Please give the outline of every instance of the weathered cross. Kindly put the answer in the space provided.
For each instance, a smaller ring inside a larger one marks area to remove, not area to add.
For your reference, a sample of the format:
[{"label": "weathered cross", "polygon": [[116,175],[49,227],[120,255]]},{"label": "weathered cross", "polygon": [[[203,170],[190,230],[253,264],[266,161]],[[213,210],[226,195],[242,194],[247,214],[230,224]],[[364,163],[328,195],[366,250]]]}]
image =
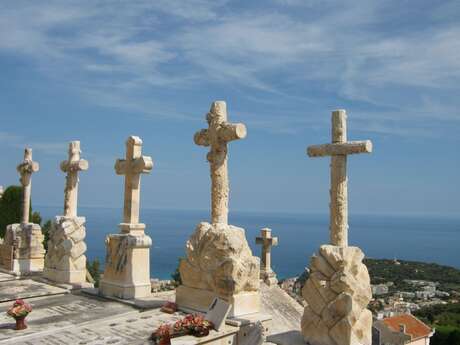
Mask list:
[{"label": "weathered cross", "polygon": [[262,261],[261,270],[261,274],[268,273],[272,272],[271,265],[271,250],[272,246],[278,246],[278,237],[272,237],[271,233],[271,229],[267,228],[263,228],[261,231],[261,236],[256,238],[256,244],[262,244],[262,256],[261,254]]},{"label": "weathered cross", "polygon": [[78,176],[78,172],[83,171],[88,169],[88,161],[80,158],[81,151],[80,150],[80,141],[73,141],[69,143],[68,160],[61,162],[60,167],[63,172],[67,173],[66,178],[65,194],[64,207],[64,216],[69,217],[77,217],[78,186],[79,179]]},{"label": "weathered cross", "polygon": [[194,135],[194,141],[197,145],[206,146],[210,146],[210,150],[207,155],[207,159],[210,163],[211,177],[211,220],[213,224],[219,223],[228,224],[228,209],[229,187],[227,161],[227,151],[228,153],[227,142],[245,138],[247,133],[245,125],[241,123],[234,124],[227,122],[227,114],[226,103],[223,101],[217,101],[212,103],[210,111],[207,115],[208,128],[201,130]]},{"label": "weathered cross", "polygon": [[22,214],[21,223],[29,223],[30,204],[31,192],[31,180],[32,174],[39,170],[39,163],[32,161],[32,148],[26,148],[24,154],[24,158],[23,162],[18,165],[17,170],[20,175],[20,182],[23,188],[22,209]]},{"label": "weathered cross", "polygon": [[141,173],[149,173],[153,167],[153,162],[151,157],[141,155],[142,149],[142,140],[136,136],[130,136],[126,142],[126,159],[117,159],[115,166],[116,175],[125,175],[124,196],[124,214],[123,223],[128,224],[139,224],[140,189],[140,181]]},{"label": "weathered cross", "polygon": [[332,112],[332,144],[308,146],[307,152],[310,157],[314,157],[331,156],[331,163],[330,167],[331,171],[330,208],[330,240],[332,245],[343,247],[348,246],[348,204],[347,181],[347,155],[351,154],[368,153],[372,152],[372,143],[370,140],[362,141],[355,141],[347,142],[347,127],[346,122],[347,116],[345,110],[337,110]]}]

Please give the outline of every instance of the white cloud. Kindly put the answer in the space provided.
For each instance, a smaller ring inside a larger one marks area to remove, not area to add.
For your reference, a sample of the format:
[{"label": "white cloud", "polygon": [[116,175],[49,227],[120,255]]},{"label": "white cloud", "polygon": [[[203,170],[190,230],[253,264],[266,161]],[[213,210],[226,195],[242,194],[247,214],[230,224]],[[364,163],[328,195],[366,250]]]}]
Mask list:
[{"label": "white cloud", "polygon": [[[176,118],[183,116],[166,100],[151,101],[144,91],[165,88],[186,92],[208,84],[228,85],[244,91],[249,99],[261,99],[261,104],[272,101],[274,96],[281,102],[291,102],[294,98],[302,105],[328,111],[331,102],[358,103],[372,109],[369,113],[375,120],[384,121],[402,118],[434,119],[458,123],[460,101],[456,99],[440,102],[439,95],[458,92],[460,73],[460,21],[453,20],[452,13],[460,13],[459,8],[454,2],[431,6],[426,12],[396,1],[385,2],[357,1],[347,5],[334,1],[315,1],[275,0],[272,7],[265,4],[235,8],[231,2],[198,0],[187,2],[159,0],[153,1],[119,2],[102,1],[38,2],[17,1],[0,5],[0,53],[24,55],[36,64],[48,77],[63,80],[87,99],[100,105],[123,108],[153,116],[161,114]],[[290,117],[284,117],[286,131],[296,129],[306,115],[292,111]],[[250,120],[266,128],[274,128],[265,117]],[[310,90],[327,95],[323,97],[309,96]],[[251,95],[253,90],[267,94],[256,98]],[[285,91],[286,84],[295,92]]]}]

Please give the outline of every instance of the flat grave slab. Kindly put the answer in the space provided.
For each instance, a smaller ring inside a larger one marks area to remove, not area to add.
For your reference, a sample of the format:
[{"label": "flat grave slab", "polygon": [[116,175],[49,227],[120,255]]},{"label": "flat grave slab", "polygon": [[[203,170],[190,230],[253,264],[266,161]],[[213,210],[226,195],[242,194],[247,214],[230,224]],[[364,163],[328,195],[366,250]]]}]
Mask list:
[{"label": "flat grave slab", "polygon": [[0,282],[7,281],[15,280],[18,279],[16,276],[6,273],[0,272]]},{"label": "flat grave slab", "polygon": [[[0,341],[0,344],[39,345],[128,345],[153,344],[149,339],[153,331],[160,325],[164,323],[172,323],[184,316],[180,313],[170,314],[163,313],[158,310],[151,310],[143,312],[137,310],[123,315],[115,315],[115,313],[107,304],[117,302],[105,302],[107,306],[107,312],[114,315],[110,318],[102,320],[89,321],[77,326],[70,325],[59,327],[38,333],[20,336],[16,332],[16,337]],[[212,342],[227,337],[231,337],[239,331],[236,327],[225,326],[221,332],[212,331],[209,336],[201,338],[187,336],[182,339],[187,340],[187,344],[217,344]],[[122,306],[129,308],[127,305]]]},{"label": "flat grave slab", "polygon": [[[13,328],[15,324],[15,320],[6,316],[5,311],[11,306],[12,302],[8,302],[0,303],[0,344],[8,343],[12,340],[14,344],[20,340],[46,333],[48,338],[52,338],[48,344],[65,344],[60,342],[52,342],[61,331],[67,328],[76,328],[82,324],[98,322],[104,319],[118,317],[131,313],[138,314],[138,311],[127,305],[111,301],[104,300],[97,298],[89,298],[85,296],[68,294],[29,299],[28,302],[32,305],[33,310],[27,318],[28,328],[22,331],[15,331]],[[79,341],[82,340],[80,336]]]},{"label": "flat grave slab", "polygon": [[0,284],[0,303],[2,302],[11,301],[19,298],[23,298],[22,299],[35,297],[59,294],[68,293],[68,291],[64,289],[31,280],[32,279],[25,279],[23,280],[1,281]]}]

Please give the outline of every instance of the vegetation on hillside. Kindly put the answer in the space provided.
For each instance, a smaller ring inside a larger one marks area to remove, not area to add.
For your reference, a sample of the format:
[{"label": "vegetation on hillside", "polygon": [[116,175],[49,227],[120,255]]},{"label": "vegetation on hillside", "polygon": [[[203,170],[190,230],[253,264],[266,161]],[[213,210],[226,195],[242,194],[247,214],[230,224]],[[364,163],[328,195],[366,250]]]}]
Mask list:
[{"label": "vegetation on hillside", "polygon": [[422,308],[413,314],[435,329],[435,334],[431,339],[431,345],[460,345],[460,303],[453,303],[455,304],[438,305]]},{"label": "vegetation on hillside", "polygon": [[[0,201],[0,238],[4,237],[6,231],[6,227],[11,224],[20,223],[21,219],[22,199],[22,186],[9,186],[4,192]],[[31,222],[41,225],[42,218],[39,212],[32,212],[32,205],[30,208],[30,218]]]},{"label": "vegetation on hillside", "polygon": [[395,288],[401,291],[410,291],[411,287],[406,284],[403,280],[424,280],[428,281],[439,282],[438,289],[445,291],[455,290],[460,292],[460,270],[454,268],[433,263],[426,263],[400,260],[397,265],[394,260],[382,259],[374,259],[366,258],[364,262],[368,268],[372,284],[377,284],[390,281],[394,282]]}]

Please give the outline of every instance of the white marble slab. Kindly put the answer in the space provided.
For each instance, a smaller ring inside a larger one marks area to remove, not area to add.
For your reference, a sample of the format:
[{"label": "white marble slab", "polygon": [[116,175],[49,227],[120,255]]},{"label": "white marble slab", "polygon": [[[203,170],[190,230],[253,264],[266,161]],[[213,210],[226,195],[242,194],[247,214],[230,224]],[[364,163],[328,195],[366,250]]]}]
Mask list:
[{"label": "white marble slab", "polygon": [[20,280],[4,281],[0,282],[0,302],[12,301],[19,298],[23,298],[21,299],[50,295],[68,293],[67,290],[50,285],[39,282],[34,281],[30,279],[23,279],[25,280]]}]

